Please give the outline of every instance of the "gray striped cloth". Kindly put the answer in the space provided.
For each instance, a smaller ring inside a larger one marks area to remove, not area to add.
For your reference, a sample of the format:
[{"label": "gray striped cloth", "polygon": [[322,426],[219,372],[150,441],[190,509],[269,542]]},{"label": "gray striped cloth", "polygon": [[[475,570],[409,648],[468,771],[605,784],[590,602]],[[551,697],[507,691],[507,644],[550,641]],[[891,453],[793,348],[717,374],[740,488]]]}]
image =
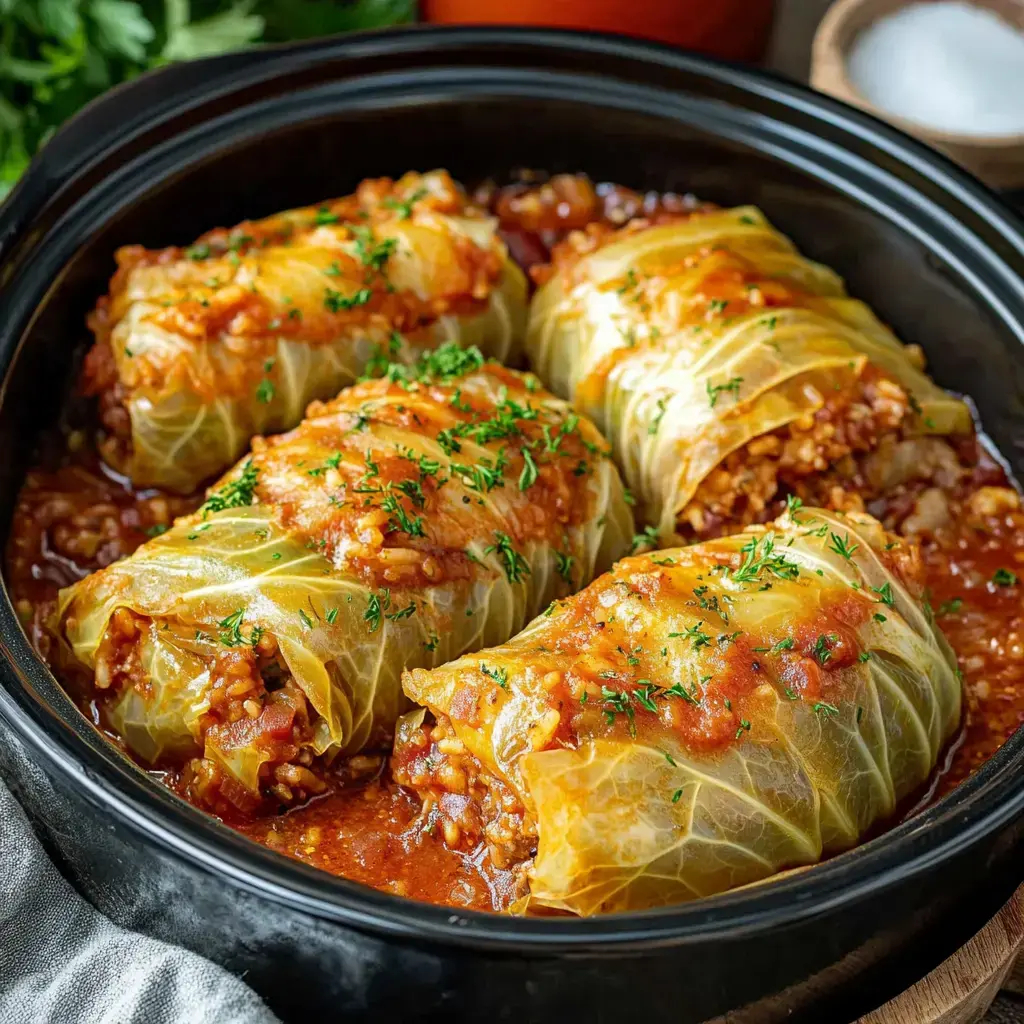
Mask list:
[{"label": "gray striped cloth", "polygon": [[47,857],[17,801],[0,781],[0,1024],[280,1024],[258,996],[239,979],[194,953],[125,930],[110,922],[79,896]]}]

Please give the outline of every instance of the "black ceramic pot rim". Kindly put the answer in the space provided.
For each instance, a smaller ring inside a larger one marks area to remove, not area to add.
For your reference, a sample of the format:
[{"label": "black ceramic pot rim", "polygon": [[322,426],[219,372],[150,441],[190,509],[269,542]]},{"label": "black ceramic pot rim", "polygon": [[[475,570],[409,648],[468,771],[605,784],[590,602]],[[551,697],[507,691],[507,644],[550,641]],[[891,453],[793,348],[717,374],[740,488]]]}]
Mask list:
[{"label": "black ceramic pot rim", "polygon": [[[372,890],[288,859],[241,837],[149,780],[92,731],[30,647],[5,592],[0,608],[0,652],[3,656],[0,717],[39,763],[90,800],[100,814],[111,816],[172,855],[197,864],[236,886],[320,918],[403,939],[490,949],[515,953],[621,953],[764,932],[833,909],[855,905],[861,897],[909,880],[938,862],[952,858],[1024,814],[1024,787],[1014,785],[1014,769],[1024,768],[1024,735],[1015,736],[978,773],[933,808],[860,847],[822,865],[721,896],[644,913],[575,920],[516,919],[418,903]],[[850,145],[863,142],[926,181],[930,189],[966,207],[994,234],[1019,271],[1024,267],[1024,226],[985,188],[939,156],[875,118],[773,76],[650,44],[592,34],[516,29],[417,29],[373,33],[214,59],[149,75],[97,102],[63,128],[35,162],[0,214],[0,259],[27,247],[24,232],[48,200],[116,143],[109,125],[117,124],[120,145],[152,123],[215,96],[228,97],[257,81],[347,60],[386,54],[399,67],[417,66],[421,54],[481,52],[495,46],[530,54],[534,68],[565,54],[622,69],[626,63],[647,68],[646,83],[656,71],[681,72],[784,108],[792,118],[828,126]],[[8,337],[0,354],[0,369],[8,370],[18,345]],[[18,292],[18,266],[0,266],[0,279]],[[1015,301],[1011,320],[1024,340],[1024,301]],[[997,258],[971,235],[980,263]],[[822,139],[822,160],[837,153],[837,143]],[[120,116],[135,96],[134,120]],[[144,110],[139,97],[155,101]]]}]

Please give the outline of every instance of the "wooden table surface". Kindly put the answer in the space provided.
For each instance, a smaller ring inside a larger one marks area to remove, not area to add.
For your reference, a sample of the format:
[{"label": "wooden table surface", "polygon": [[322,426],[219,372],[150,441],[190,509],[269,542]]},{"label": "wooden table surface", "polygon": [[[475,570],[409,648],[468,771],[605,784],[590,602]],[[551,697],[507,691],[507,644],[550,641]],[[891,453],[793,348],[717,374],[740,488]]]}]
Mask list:
[{"label": "wooden table surface", "polygon": [[[1024,956],[1003,980],[999,973],[989,975],[984,967],[977,972],[975,980],[977,987],[965,996],[964,1013],[953,1015],[943,1011],[951,987],[968,987],[975,982],[967,981],[963,962],[950,963],[940,977],[930,978],[933,987],[919,1000],[887,1006],[884,1014],[870,1015],[861,1024],[966,1024],[979,1021],[983,1024],[1024,1024]],[[775,31],[766,63],[772,68],[798,80],[806,81],[809,75],[811,42],[818,23],[832,0],[778,0]],[[1000,958],[1002,931],[997,925],[988,936],[973,940],[964,951],[964,961],[969,961],[986,952],[992,957],[992,970],[998,972],[1003,962]],[[996,983],[1003,986],[985,1014],[984,1008]],[[1024,907],[1024,887],[1017,892]]]}]

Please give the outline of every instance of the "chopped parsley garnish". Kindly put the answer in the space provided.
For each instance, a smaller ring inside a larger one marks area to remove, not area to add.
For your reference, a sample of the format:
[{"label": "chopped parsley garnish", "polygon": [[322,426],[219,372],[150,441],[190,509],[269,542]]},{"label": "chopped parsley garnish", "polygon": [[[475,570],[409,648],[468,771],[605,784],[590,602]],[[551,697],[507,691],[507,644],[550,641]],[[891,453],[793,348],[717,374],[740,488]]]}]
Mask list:
[{"label": "chopped parsley garnish", "polygon": [[257,466],[250,459],[245,462],[238,477],[229,481],[210,494],[199,510],[205,518],[208,514],[231,508],[248,506],[252,505],[259,471]]},{"label": "chopped parsley garnish", "polygon": [[804,505],[802,499],[792,494],[788,494],[786,500],[786,509],[791,517],[795,517],[795,515]]},{"label": "chopped parsley garnish", "polygon": [[362,264],[374,272],[382,274],[397,245],[396,239],[390,238],[378,240],[374,237],[372,229],[365,225],[351,225],[350,230],[355,240],[355,247],[356,255]]},{"label": "chopped parsley garnish", "polygon": [[641,706],[650,711],[656,713],[658,709],[654,701],[658,693],[660,688],[648,680],[639,680],[643,685],[633,690],[633,697]]},{"label": "chopped parsley garnish", "polygon": [[840,538],[837,533],[831,532],[830,538],[829,550],[833,551],[848,561],[852,560],[852,556],[858,550],[859,545],[855,543],[851,543],[848,532],[844,538]]},{"label": "chopped parsley garnish", "polygon": [[218,638],[222,644],[229,647],[240,646],[248,644],[256,646],[262,637],[263,629],[258,626],[252,626],[250,633],[250,639],[246,639],[241,632],[241,626],[243,622],[245,613],[244,605],[228,616],[218,622],[219,630]]},{"label": "chopped parsley garnish", "polygon": [[355,308],[367,304],[372,297],[372,291],[365,287],[359,289],[350,296],[344,296],[339,292],[328,287],[325,291],[324,306],[329,311],[334,313]]},{"label": "chopped parsley garnish", "polygon": [[370,633],[380,628],[384,612],[389,608],[391,603],[390,590],[383,587],[377,594],[372,592],[367,596],[368,605],[363,617],[368,624]]},{"label": "chopped parsley garnish", "polygon": [[405,199],[401,199],[390,197],[386,198],[382,201],[382,205],[386,208],[394,210],[398,213],[399,219],[406,220],[412,216],[412,209],[414,204],[427,196],[428,192],[427,188],[420,188],[415,191]]},{"label": "chopped parsley garnish", "polygon": [[305,611],[306,610],[300,608],[298,612],[302,624],[308,629],[314,628],[313,622]]},{"label": "chopped parsley garnish", "polygon": [[557,571],[560,577],[567,583],[572,585],[572,568],[574,560],[573,556],[556,550],[555,554]]},{"label": "chopped parsley garnish", "polygon": [[[661,695],[665,697],[678,697],[696,706],[700,705],[701,701],[696,684],[692,683],[687,689],[681,682],[677,682],[671,687],[665,688]],[[705,676],[701,678],[701,684],[706,684],[711,678],[711,676]]]},{"label": "chopped parsley garnish", "polygon": [[194,261],[204,260],[210,257],[212,251],[208,243],[201,243],[186,248],[184,253],[187,258]]},{"label": "chopped parsley garnish", "polygon": [[824,719],[839,716],[839,709],[834,704],[819,701],[812,705],[812,710],[820,717]]},{"label": "chopped parsley garnish", "polygon": [[623,294],[628,291],[637,287],[638,281],[635,269],[631,267],[627,270],[625,277],[624,283],[616,289],[616,294]]},{"label": "chopped parsley garnish", "polygon": [[868,651],[862,651],[858,656],[858,662],[865,663],[872,659],[872,653]]},{"label": "chopped parsley garnish", "polygon": [[636,733],[635,722],[635,713],[628,693],[624,691],[615,691],[606,686],[602,686],[601,695],[606,706],[604,712],[606,720],[609,725],[614,724],[616,715],[621,714],[625,715],[628,721],[630,734],[634,737]]},{"label": "chopped parsley garnish", "polygon": [[764,573],[768,573],[780,579],[793,580],[799,576],[799,568],[797,564],[788,560],[783,554],[775,552],[774,541],[774,534],[768,533],[759,539],[754,538],[744,544],[741,550],[745,557],[739,568],[730,574],[734,582],[741,583],[758,581]]},{"label": "chopped parsley garnish", "polygon": [[403,340],[402,335],[394,330],[389,337],[386,352],[380,344],[375,345],[360,381],[377,378],[388,374],[390,368],[401,351]]},{"label": "chopped parsley garnish", "polygon": [[484,457],[475,465],[469,466],[459,463],[451,462],[452,472],[462,478],[465,485],[471,489],[481,493],[487,493],[495,488],[504,486],[503,472],[507,465],[505,448],[502,447],[493,463]]},{"label": "chopped parsley garnish", "polygon": [[410,599],[410,603],[406,606],[393,612],[387,613],[386,618],[392,621],[399,621],[405,618],[411,617],[415,613],[416,609],[415,602]]},{"label": "chopped parsley garnish", "polygon": [[959,597],[955,597],[947,601],[942,603],[939,608],[938,613],[941,615],[950,614],[954,614],[959,611],[964,601]]},{"label": "chopped parsley garnish", "polygon": [[339,216],[331,212],[327,206],[321,206],[316,212],[313,223],[317,226],[323,226],[338,223],[340,219]]},{"label": "chopped parsley garnish", "polygon": [[328,610],[325,615],[325,619],[328,624],[332,625],[336,622],[339,611],[338,607],[335,607]]},{"label": "chopped parsley garnish", "polygon": [[491,669],[485,663],[481,662],[479,666],[481,672],[493,680],[503,689],[508,689],[508,673],[506,669],[500,668]]},{"label": "chopped parsley garnish", "polygon": [[883,623],[887,621],[887,617],[880,613],[875,613],[873,616],[874,621],[879,623]]},{"label": "chopped parsley garnish", "polygon": [[837,634],[822,634],[817,637],[811,653],[821,665],[825,665],[833,657],[832,646],[838,642],[839,638]]},{"label": "chopped parsley garnish", "polygon": [[681,798],[683,793],[683,789],[678,789],[672,794],[671,801],[673,804],[678,803]]},{"label": "chopped parsley garnish", "polygon": [[638,533],[633,536],[629,554],[635,553],[642,547],[657,548],[659,540],[657,528],[648,525],[641,533]]},{"label": "chopped parsley garnish", "polygon": [[150,537],[156,537],[161,535],[166,532],[169,528],[166,524],[157,523],[145,528],[144,532]]},{"label": "chopped parsley garnish", "polygon": [[389,513],[389,527],[393,530],[406,533],[410,537],[426,537],[422,517],[418,516],[410,517],[399,499],[393,493],[386,493],[381,501],[380,506],[383,510]]},{"label": "chopped parsley garnish", "polygon": [[706,392],[710,408],[715,407],[721,394],[727,392],[732,392],[738,400],[740,386],[743,382],[743,378],[737,376],[732,378],[724,384],[718,385],[712,385],[710,380],[706,381]]},{"label": "chopped parsley garnish", "polygon": [[665,413],[667,401],[665,398],[658,398],[656,404],[656,412],[648,427],[648,435],[656,435],[659,429],[660,425]]},{"label": "chopped parsley garnish", "polygon": [[530,575],[530,567],[528,562],[520,553],[516,551],[509,536],[496,530],[494,534],[496,543],[488,546],[484,550],[485,555],[496,552],[502,561],[506,576],[510,583],[521,582],[525,577]]},{"label": "chopped parsley garnish", "polygon": [[256,400],[264,404],[269,404],[275,396],[275,387],[272,381],[268,378],[263,378],[257,387],[256,392]]},{"label": "chopped parsley garnish", "polygon": [[454,342],[446,342],[437,348],[424,354],[417,362],[416,371],[419,378],[431,378],[444,382],[463,377],[481,368],[486,361],[477,346],[462,348]]},{"label": "chopped parsley garnish", "polygon": [[711,636],[701,630],[704,624],[702,620],[694,626],[689,627],[681,632],[671,632],[668,634],[669,638],[682,638],[692,640],[692,649],[697,652],[701,647],[708,646],[711,642]]},{"label": "chopped parsley garnish", "polygon": [[745,731],[750,731],[751,727],[751,723],[746,719],[741,719],[735,734],[735,739],[739,740]]},{"label": "chopped parsley garnish", "polygon": [[894,608],[894,598],[891,583],[887,582],[880,587],[872,587],[871,590],[875,593],[879,595],[878,600],[890,608]]},{"label": "chopped parsley garnish", "polygon": [[525,448],[521,451],[524,459],[524,466],[519,478],[518,486],[520,491],[524,491],[536,482],[538,475],[538,469],[531,453],[528,449]]},{"label": "chopped parsley garnish", "polygon": [[993,575],[992,582],[998,586],[1008,587],[1017,584],[1018,580],[1018,576],[1013,572],[1004,568],[999,568]]}]

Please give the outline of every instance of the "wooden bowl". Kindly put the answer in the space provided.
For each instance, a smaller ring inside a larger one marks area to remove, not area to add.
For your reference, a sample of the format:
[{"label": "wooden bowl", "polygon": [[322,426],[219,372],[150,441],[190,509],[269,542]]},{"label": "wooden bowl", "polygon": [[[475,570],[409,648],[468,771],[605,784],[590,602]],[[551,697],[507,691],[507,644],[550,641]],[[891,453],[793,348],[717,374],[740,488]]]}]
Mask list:
[{"label": "wooden bowl", "polygon": [[[1010,189],[1024,187],[1024,132],[1007,135],[977,135],[938,130],[881,110],[859,93],[847,76],[847,55],[857,35],[875,21],[915,2],[935,2],[935,0],[838,0],[829,10],[819,26],[813,43],[811,85],[844,101],[858,106],[908,132],[943,152],[993,187]],[[1024,0],[971,0],[977,5],[992,10],[1008,22],[1024,30]]]}]

